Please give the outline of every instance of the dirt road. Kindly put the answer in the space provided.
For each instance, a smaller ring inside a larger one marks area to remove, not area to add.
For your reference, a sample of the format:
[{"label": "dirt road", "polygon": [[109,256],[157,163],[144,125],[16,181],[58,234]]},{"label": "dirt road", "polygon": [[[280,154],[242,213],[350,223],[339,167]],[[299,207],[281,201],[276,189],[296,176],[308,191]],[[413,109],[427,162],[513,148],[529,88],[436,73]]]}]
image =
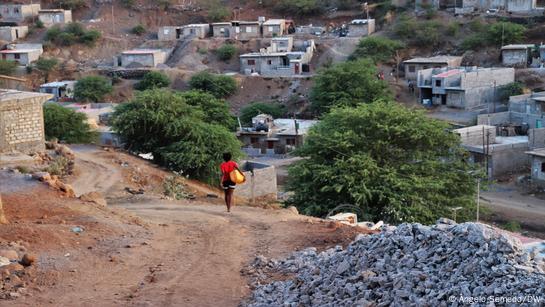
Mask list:
[{"label": "dirt road", "polygon": [[[275,210],[238,206],[230,214],[226,213],[220,199],[209,199],[198,196],[196,200],[172,201],[161,199],[157,194],[129,195],[122,189],[133,182],[127,180],[127,173],[135,176],[131,168],[139,169],[146,173],[152,172],[149,165],[139,163],[136,158],[89,147],[75,148],[79,176],[71,181],[79,194],[95,189],[110,197],[108,207],[127,211],[141,218],[143,227],[136,230],[131,226],[126,233],[111,238],[98,240],[95,245],[85,245],[49,255],[47,268],[58,275],[54,285],[38,287],[29,295],[10,302],[10,306],[175,306],[237,306],[243,298],[249,294],[248,281],[240,272],[256,255],[262,254],[271,257],[284,256],[295,250],[313,246],[323,249],[350,242],[358,232],[352,227],[335,225],[295,214],[287,210]],[[93,231],[92,224],[80,235],[82,242]],[[114,223],[107,218],[101,223]]]}]

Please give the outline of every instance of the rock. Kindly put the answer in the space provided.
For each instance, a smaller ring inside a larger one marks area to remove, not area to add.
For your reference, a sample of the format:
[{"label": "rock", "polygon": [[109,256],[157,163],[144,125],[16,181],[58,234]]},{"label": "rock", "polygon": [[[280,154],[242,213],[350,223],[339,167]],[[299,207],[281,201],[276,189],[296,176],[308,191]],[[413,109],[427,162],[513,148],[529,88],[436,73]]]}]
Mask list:
[{"label": "rock", "polygon": [[294,206],[290,206],[286,208],[288,211],[296,215],[298,215],[299,214],[298,209]]},{"label": "rock", "polygon": [[0,257],[0,267],[3,267],[8,265],[12,262],[9,261],[11,260],[5,257],[1,256]]},{"label": "rock", "polygon": [[49,173],[47,172],[36,172],[32,174],[32,178],[43,182],[46,182],[51,180],[51,177]]},{"label": "rock", "polygon": [[32,254],[24,254],[22,258],[20,263],[24,266],[30,266],[36,262],[36,256]]},{"label": "rock", "polygon": [[94,191],[95,192],[91,192],[81,195],[79,198],[79,199],[85,202],[89,202],[94,203],[100,206],[105,207],[107,206],[107,203],[103,196],[100,192]]},{"label": "rock", "polygon": [[64,193],[67,197],[74,198],[76,197],[75,192],[71,186],[62,182],[59,181],[58,186],[60,191],[64,192]]},{"label": "rock", "polygon": [[14,261],[19,259],[18,253],[14,250],[0,250],[0,257],[4,257],[10,260],[10,261]]},{"label": "rock", "polygon": [[16,272],[23,271],[25,267],[18,263],[12,263],[6,266],[3,266],[2,269],[5,269],[11,272]]}]

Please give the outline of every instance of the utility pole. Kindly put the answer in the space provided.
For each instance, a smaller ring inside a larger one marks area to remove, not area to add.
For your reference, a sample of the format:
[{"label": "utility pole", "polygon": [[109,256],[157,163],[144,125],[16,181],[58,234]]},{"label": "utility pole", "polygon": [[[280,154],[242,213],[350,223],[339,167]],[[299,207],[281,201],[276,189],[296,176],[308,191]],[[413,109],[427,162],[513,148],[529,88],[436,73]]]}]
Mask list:
[{"label": "utility pole", "polygon": [[505,22],[502,22],[502,38],[501,36],[502,41],[501,41],[502,43],[501,45],[503,48],[504,44],[504,38]]},{"label": "utility pole", "polygon": [[479,218],[480,202],[480,178],[477,178],[477,197],[476,202],[477,200],[476,206],[477,204],[476,213],[476,222],[479,222]]},{"label": "utility pole", "polygon": [[114,0],[112,0],[111,5],[111,10],[112,26],[112,35],[116,34],[115,33],[115,22],[114,5]]}]

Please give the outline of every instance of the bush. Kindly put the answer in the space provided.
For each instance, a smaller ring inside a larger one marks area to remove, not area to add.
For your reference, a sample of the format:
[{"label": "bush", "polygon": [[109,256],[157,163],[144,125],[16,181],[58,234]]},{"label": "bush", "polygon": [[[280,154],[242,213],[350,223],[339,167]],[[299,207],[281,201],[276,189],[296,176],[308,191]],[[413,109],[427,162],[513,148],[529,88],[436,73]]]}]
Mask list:
[{"label": "bush", "polygon": [[220,47],[221,48],[216,49],[216,53],[219,59],[223,61],[227,61],[231,59],[236,54],[237,50],[236,46],[232,44],[225,44]]},{"label": "bush", "polygon": [[121,4],[126,8],[133,8],[133,7],[135,4],[135,0],[121,0]]},{"label": "bush", "polygon": [[169,86],[171,81],[170,80],[168,76],[160,72],[156,71],[150,71],[144,75],[143,79],[135,85],[135,89],[140,90],[146,90],[150,89],[167,87]]},{"label": "bush", "polygon": [[41,20],[37,19],[35,23],[35,28],[37,28],[41,29],[45,27],[44,23]]},{"label": "bush", "polygon": [[250,104],[243,107],[240,112],[240,119],[242,124],[247,125],[252,124],[252,118],[259,114],[263,113],[270,115],[274,118],[278,118],[282,116],[286,111],[285,106],[277,103],[269,103],[255,102]]},{"label": "bush", "polygon": [[13,61],[0,59],[0,74],[5,75],[10,75],[14,74],[18,65],[17,62]]},{"label": "bush", "polygon": [[281,13],[301,16],[306,15],[314,15],[319,14],[323,12],[324,7],[322,2],[318,0],[299,0],[295,1],[291,0],[279,0],[274,8],[277,11]]},{"label": "bush", "polygon": [[70,161],[67,157],[60,156],[56,158],[43,170],[51,175],[62,177],[69,174],[70,168]]},{"label": "bush", "polygon": [[499,98],[501,101],[505,101],[509,100],[509,97],[514,96],[520,95],[524,93],[524,84],[520,82],[514,82],[507,85],[503,86],[499,89]]},{"label": "bush", "polygon": [[236,81],[233,77],[222,75],[213,74],[206,72],[201,72],[192,76],[189,82],[189,85],[191,89],[201,90],[209,93],[216,97],[221,98],[225,98],[230,96],[234,94],[237,90],[237,85]]},{"label": "bush", "polygon": [[295,205],[301,213],[323,217],[336,207],[343,204],[357,206],[365,215],[366,220],[383,220],[388,223],[415,222],[429,224],[444,216],[450,216],[452,207],[462,207],[458,214],[460,220],[466,220],[474,217],[476,188],[475,179],[471,174],[472,166],[466,160],[466,153],[460,145],[459,137],[449,131],[447,123],[428,118],[423,111],[408,108],[397,103],[380,101],[353,107],[336,108],[325,116],[319,123],[311,128],[303,145],[294,152],[302,158],[288,169],[288,191],[293,193],[286,205]]},{"label": "bush", "polygon": [[49,103],[44,105],[44,117],[45,135],[48,140],[57,139],[69,143],[90,143],[96,140],[97,134],[93,132],[87,122],[87,118],[85,114],[76,112],[70,109],[54,104]]},{"label": "bush", "polygon": [[59,26],[54,26],[49,29],[46,33],[45,37],[45,41],[61,46],[69,46],[73,45],[77,43],[82,43],[92,47],[101,36],[101,33],[97,30],[91,30],[87,31],[81,24],[77,23],[70,23],[64,27],[64,29]]},{"label": "bush", "polygon": [[208,20],[212,22],[219,22],[227,20],[230,16],[231,14],[229,10],[223,6],[219,5],[212,8],[208,11]]},{"label": "bush", "polygon": [[35,62],[33,63],[34,67],[42,73],[44,77],[44,83],[48,83],[49,74],[56,68],[58,64],[58,60],[55,58],[45,58],[41,57]]},{"label": "bush", "polygon": [[508,231],[515,232],[520,232],[521,230],[521,226],[519,222],[515,221],[510,221],[506,223],[505,223],[502,228]]},{"label": "bush", "polygon": [[385,37],[375,36],[365,38],[361,39],[357,46],[355,52],[349,57],[352,59],[364,58],[368,58],[372,59],[375,63],[380,62],[385,62],[389,60],[394,56],[396,51],[403,48],[404,46],[401,42],[389,39]]},{"label": "bush", "polygon": [[[207,119],[206,114],[207,110],[203,107],[190,105],[182,95],[169,90],[161,89],[155,89],[137,93],[135,98],[130,103],[122,104],[116,108],[112,121],[113,127],[123,138],[127,147],[134,153],[151,153],[155,163],[183,173],[193,177],[208,181],[209,183],[216,182],[219,175],[218,167],[222,160],[222,152],[229,152],[233,154],[234,159],[241,157],[240,143],[230,131],[220,123]],[[230,116],[227,112],[224,119]]]},{"label": "bush", "polygon": [[391,94],[386,83],[382,80],[378,79],[376,66],[369,59],[357,60],[359,61],[340,63],[319,71],[314,79],[315,81],[310,93],[311,107],[313,111],[319,114],[329,112],[330,109],[337,106],[354,106],[361,103],[368,103],[383,98],[389,98]]},{"label": "bush", "polygon": [[166,196],[177,200],[189,198],[191,194],[187,191],[186,183],[185,182],[185,178],[183,177],[181,172],[173,172],[173,175],[167,177],[163,180],[163,184],[164,194]]},{"label": "bush", "polygon": [[460,30],[460,24],[457,22],[450,22],[447,26],[445,32],[448,36],[455,37],[457,36]]},{"label": "bush", "polygon": [[515,43],[519,43],[523,41],[525,37],[526,28],[521,25],[509,22],[498,22],[489,26],[487,32],[487,38],[490,45],[500,46],[503,44],[505,45]]},{"label": "bush", "polygon": [[20,165],[15,168],[16,169],[21,173],[23,174],[27,174],[31,172],[31,170],[28,166],[24,166]]},{"label": "bush", "polygon": [[76,10],[82,8],[87,7],[86,2],[85,0],[56,0],[55,2],[56,6],[61,8],[63,9],[72,10]]},{"label": "bush", "polygon": [[476,50],[482,47],[486,46],[487,42],[485,37],[481,34],[473,34],[463,40],[461,44],[461,48],[464,50]]},{"label": "bush", "polygon": [[131,29],[131,33],[136,35],[140,36],[146,33],[146,30],[144,26],[140,24]]},{"label": "bush", "polygon": [[98,102],[103,100],[104,96],[112,92],[113,88],[109,81],[105,78],[101,76],[89,76],[81,79],[76,83],[74,91],[74,95],[76,99],[86,101]]}]

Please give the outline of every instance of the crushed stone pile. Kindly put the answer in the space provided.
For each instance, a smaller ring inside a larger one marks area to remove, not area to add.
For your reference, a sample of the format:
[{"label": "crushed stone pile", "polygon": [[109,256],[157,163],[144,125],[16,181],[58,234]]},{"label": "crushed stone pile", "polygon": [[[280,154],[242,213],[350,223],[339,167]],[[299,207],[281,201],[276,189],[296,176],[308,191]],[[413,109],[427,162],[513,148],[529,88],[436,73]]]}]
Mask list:
[{"label": "crushed stone pile", "polygon": [[[426,226],[419,224],[402,224],[396,227],[385,227],[381,233],[367,236],[361,235],[344,250],[340,246],[320,253],[311,248],[298,252],[283,260],[276,260],[258,256],[251,266],[251,273],[256,276],[255,289],[245,306],[459,306],[473,304],[477,306],[545,306],[545,266],[542,259],[537,258],[535,252],[530,253],[523,251],[520,242],[486,225],[474,223],[457,224],[449,219],[440,219],[436,225]],[[263,283],[267,274],[272,272],[288,273],[289,279],[268,283]]]}]

